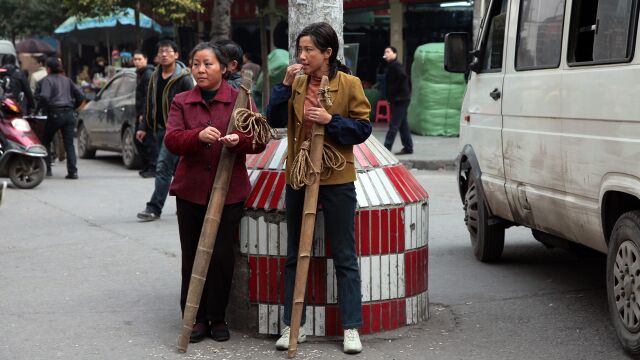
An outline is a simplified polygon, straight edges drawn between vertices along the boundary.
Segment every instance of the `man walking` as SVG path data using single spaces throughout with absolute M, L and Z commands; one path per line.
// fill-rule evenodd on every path
M 153 66 L 148 64 L 147 56 L 140 50 L 135 50 L 133 57 L 133 62 L 136 69 L 137 78 L 136 93 L 136 131 L 140 129 L 143 122 L 145 122 L 146 116 L 147 93 L 151 77 L 154 70 Z M 144 178 L 155 177 L 155 170 L 157 154 L 157 147 L 155 143 L 155 138 L 151 133 L 147 133 L 144 137 L 143 141 L 136 140 L 136 145 L 142 161 L 142 170 L 138 173 Z
M 402 64 L 397 59 L 397 52 L 396 48 L 392 46 L 388 46 L 384 51 L 383 59 L 388 63 L 387 78 L 387 93 L 391 106 L 391 123 L 384 142 L 384 146 L 391 151 L 397 133 L 400 132 L 400 137 L 403 147 L 396 155 L 413 154 L 413 144 L 407 120 L 407 112 L 410 100 L 410 91 L 409 80 Z
M 141 128 L 136 133 L 137 140 L 142 142 L 149 131 L 155 135 L 158 152 L 155 171 L 155 188 L 150 200 L 146 205 L 145 209 L 137 214 L 138 218 L 144 221 L 152 221 L 159 218 L 168 194 L 171 181 L 179 157 L 169 152 L 164 143 L 165 127 L 171 103 L 175 95 L 181 92 L 188 91 L 194 87 L 194 81 L 188 69 L 182 62 L 178 61 L 179 56 L 177 44 L 170 40 L 162 40 L 158 43 L 157 50 L 159 65 L 152 74 L 147 94 L 145 121 L 140 124 Z
M 47 119 L 45 126 L 43 138 L 43 145 L 48 149 L 57 131 L 62 129 L 63 141 L 67 157 L 67 174 L 66 179 L 78 179 L 76 163 L 76 155 L 73 140 L 75 128 L 75 123 L 74 110 L 81 104 L 84 99 L 84 95 L 69 78 L 62 74 L 62 65 L 59 59 L 55 57 L 49 57 L 46 62 L 48 75 L 41 81 L 41 86 L 39 98 L 39 105 L 45 112 Z M 46 156 L 47 176 L 52 176 L 51 167 L 51 158 L 49 154 Z

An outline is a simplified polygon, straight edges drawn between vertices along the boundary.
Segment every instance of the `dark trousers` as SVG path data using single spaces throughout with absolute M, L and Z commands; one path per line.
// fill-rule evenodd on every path
M 142 171 L 148 171 L 155 172 L 156 161 L 158 154 L 158 148 L 155 136 L 152 131 L 147 131 L 145 136 L 142 142 L 141 142 L 136 139 L 135 143 L 142 162 Z
M 384 145 L 388 150 L 391 150 L 397 133 L 400 132 L 400 137 L 403 148 L 409 152 L 413 152 L 413 144 L 407 118 L 407 112 L 409 104 L 409 101 L 399 101 L 391 104 L 391 108 L 392 116 L 390 126 L 385 138 Z
M 63 141 L 67 157 L 66 161 L 68 174 L 77 174 L 76 159 L 76 155 L 73 140 L 75 128 L 75 119 L 73 109 L 63 109 L 61 110 L 53 110 L 49 111 L 44 131 L 43 139 L 43 144 L 48 150 L 55 135 L 58 130 L 62 130 Z M 45 159 L 48 171 L 51 169 L 51 158 L 48 153 Z
M 149 202 L 146 205 L 146 210 L 153 212 L 160 215 L 169 192 L 172 178 L 175 172 L 176 167 L 179 160 L 179 156 L 172 154 L 165 145 L 164 142 L 165 129 L 158 129 L 155 134 L 157 145 L 158 153 L 155 170 L 156 174 L 154 191 Z
M 318 201 L 322 206 L 326 232 L 330 240 L 332 256 L 336 274 L 338 289 L 338 299 L 340 306 L 342 323 L 344 329 L 358 328 L 362 326 L 361 281 L 355 246 L 355 224 L 356 196 L 354 183 L 319 186 Z M 292 303 L 295 280 L 305 189 L 295 190 L 287 185 L 285 197 L 287 214 L 287 255 L 285 265 L 285 288 L 284 323 L 290 327 L 291 321 Z M 305 312 L 303 308 L 301 325 L 305 324 Z
M 243 213 L 243 203 L 236 203 L 224 206 L 220 224 L 203 291 L 196 318 L 196 322 L 203 323 L 210 321 L 216 323 L 225 321 L 226 308 L 228 303 L 234 269 L 234 257 L 233 246 L 238 226 Z M 190 279 L 197 249 L 200 235 L 206 212 L 207 206 L 193 203 L 176 197 L 177 207 L 177 216 L 181 246 L 182 258 L 182 279 L 180 303 L 183 315 L 187 298 Z

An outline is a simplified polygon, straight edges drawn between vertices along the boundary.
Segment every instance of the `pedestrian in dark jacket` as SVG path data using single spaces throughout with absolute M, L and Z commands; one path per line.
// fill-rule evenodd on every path
M 77 179 L 76 155 L 73 140 L 75 128 L 75 119 L 74 110 L 84 101 L 84 96 L 81 90 L 76 87 L 72 80 L 62 74 L 62 65 L 59 59 L 55 57 L 49 57 L 46 62 L 48 75 L 40 82 L 39 105 L 44 111 L 47 116 L 43 138 L 43 145 L 48 149 L 57 131 L 62 130 L 63 139 L 67 160 L 67 174 L 66 179 Z M 51 176 L 51 159 L 48 154 L 46 158 L 47 170 L 47 176 Z
M 233 247 L 236 232 L 242 216 L 244 204 L 251 188 L 245 164 L 245 153 L 260 153 L 266 146 L 253 144 L 253 139 L 237 131 L 226 133 L 238 93 L 222 79 L 228 61 L 218 46 L 210 43 L 201 43 L 195 47 L 190 56 L 193 74 L 197 81 L 197 88 L 177 95 L 172 103 L 167 124 L 166 145 L 173 153 L 181 156 L 171 188 L 171 194 L 176 196 L 177 214 L 182 254 L 182 272 L 181 307 L 184 312 L 193 265 L 212 187 L 216 175 L 223 147 L 236 154 L 225 202 L 208 272 L 191 337 L 191 343 L 200 341 L 210 334 L 216 342 L 228 340 L 230 336 L 225 317 L 234 269 L 234 256 Z
M 148 57 L 140 50 L 135 50 L 133 57 L 133 62 L 136 69 L 137 78 L 136 93 L 136 133 L 140 128 L 140 124 L 145 121 L 147 94 L 151 77 L 154 70 L 153 66 L 148 64 Z M 151 177 L 155 177 L 155 170 L 157 154 L 157 147 L 155 137 L 152 133 L 147 133 L 142 142 L 136 139 L 136 145 L 142 161 L 142 170 L 138 173 L 144 178 Z
M 241 72 L 243 64 L 243 50 L 239 45 L 231 40 L 226 39 L 222 39 L 215 42 L 216 45 L 218 45 L 229 60 L 226 71 L 223 78 L 235 89 L 239 89 L 242 78 Z
M 407 112 L 410 100 L 410 95 L 411 91 L 409 83 L 409 79 L 402 64 L 397 59 L 397 52 L 396 48 L 392 46 L 388 46 L 384 51 L 384 59 L 388 62 L 387 77 L 386 81 L 387 89 L 387 96 L 390 102 L 392 116 L 390 126 L 385 139 L 384 144 L 387 149 L 391 151 L 397 133 L 400 132 L 400 136 L 403 147 L 396 155 L 413 154 L 413 144 L 407 118 Z
M 149 84 L 145 112 L 145 121 L 141 123 L 140 129 L 136 133 L 137 141 L 143 141 L 148 131 L 154 134 L 157 142 L 158 156 L 156 161 L 155 178 L 155 187 L 152 196 L 145 209 L 137 214 L 138 218 L 144 221 L 151 221 L 159 218 L 168 194 L 171 181 L 179 157 L 170 152 L 164 144 L 165 128 L 170 106 L 175 95 L 185 91 L 191 90 L 194 86 L 194 81 L 189 70 L 182 62 L 178 61 L 179 56 L 177 44 L 170 40 L 162 40 L 157 44 L 159 66 L 153 71 Z
M 12 94 L 12 98 L 20 104 L 23 115 L 31 112 L 35 107 L 35 103 L 33 95 L 26 76 L 16 64 L 16 57 L 12 54 L 7 54 L 3 56 L 2 63 L 2 68 L 6 69 L 8 74 L 13 82 L 10 87 Z

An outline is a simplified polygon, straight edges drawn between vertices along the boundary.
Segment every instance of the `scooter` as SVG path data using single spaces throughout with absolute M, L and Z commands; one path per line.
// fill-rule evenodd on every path
M 0 177 L 9 177 L 12 183 L 18 188 L 29 189 L 36 187 L 43 181 L 46 173 L 46 165 L 44 159 L 47 155 L 47 151 L 31 128 L 28 121 L 23 118 L 20 107 L 17 102 L 10 98 L 7 93 L 11 79 L 5 69 L 0 69 Z

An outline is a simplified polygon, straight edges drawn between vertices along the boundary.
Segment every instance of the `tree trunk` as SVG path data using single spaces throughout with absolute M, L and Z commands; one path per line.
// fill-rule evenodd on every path
M 210 35 L 211 41 L 215 41 L 221 39 L 230 39 L 231 35 L 231 21 L 230 14 L 231 6 L 234 0 L 214 0 L 213 8 L 211 14 L 211 23 L 212 23 Z
M 262 102 L 264 111 L 266 111 L 266 106 L 268 103 L 270 95 L 270 87 L 268 63 L 268 50 L 266 29 L 265 22 L 265 16 L 262 10 L 259 15 L 260 46 L 261 50 L 261 58 L 262 64 L 261 66 L 263 83 L 262 94 Z
M 311 23 L 323 21 L 329 23 L 337 33 L 340 44 L 340 48 L 338 52 L 338 59 L 344 64 L 343 49 L 344 44 L 343 35 L 343 0 L 326 0 L 322 1 L 304 0 L 289 0 L 288 22 L 289 24 L 289 46 L 290 64 L 296 63 L 296 38 L 303 28 Z
M 134 12 L 135 12 L 135 40 L 137 50 L 142 48 L 141 28 L 140 25 L 140 1 L 136 1 Z

